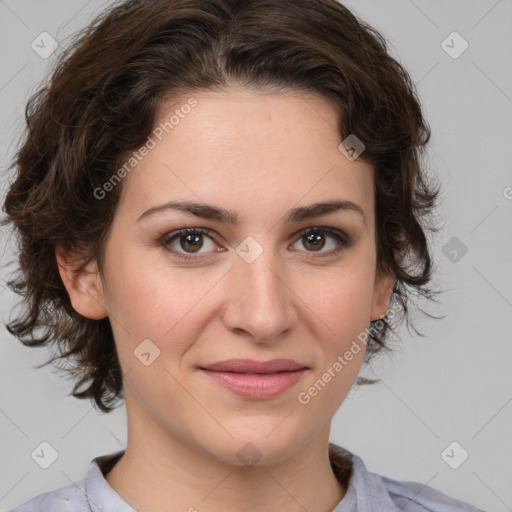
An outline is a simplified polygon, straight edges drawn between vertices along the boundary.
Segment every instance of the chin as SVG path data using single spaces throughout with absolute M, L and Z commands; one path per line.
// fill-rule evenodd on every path
M 208 452 L 217 459 L 228 465 L 234 466 L 252 468 L 250 467 L 260 468 L 270 466 L 284 462 L 293 455 L 296 450 L 300 447 L 300 440 L 289 436 L 287 437 L 285 432 L 273 432 L 267 436 L 267 434 L 273 430 L 260 429 L 256 434 L 253 430 L 241 431 L 236 435 L 230 436 L 228 443 L 223 439 L 220 445 L 208 447 Z M 276 428 L 276 423 L 273 428 Z

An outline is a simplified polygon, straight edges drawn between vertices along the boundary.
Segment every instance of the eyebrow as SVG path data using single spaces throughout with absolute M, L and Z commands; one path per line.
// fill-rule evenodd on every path
M 153 207 L 143 213 L 137 220 L 137 222 L 152 215 L 169 210 L 176 210 L 191 214 L 200 218 L 236 225 L 240 223 L 237 213 L 211 205 L 187 201 L 171 201 L 167 203 Z M 357 212 L 362 218 L 365 225 L 367 225 L 366 217 L 362 208 L 354 202 L 347 200 L 333 200 L 331 201 L 315 203 L 307 206 L 298 207 L 291 210 L 285 219 L 289 222 L 298 222 L 313 218 L 330 214 L 339 211 Z

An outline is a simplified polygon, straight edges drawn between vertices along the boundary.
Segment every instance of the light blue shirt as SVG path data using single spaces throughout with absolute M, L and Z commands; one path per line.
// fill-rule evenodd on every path
M 369 472 L 361 459 L 347 450 L 331 443 L 330 446 L 352 462 L 352 472 L 346 494 L 332 512 L 486 512 L 464 502 L 451 498 L 432 488 L 419 483 L 394 480 Z M 82 481 L 34 497 L 10 512 L 137 512 L 131 506 L 124 502 L 105 480 L 104 476 L 124 454 L 125 450 L 94 458 L 90 463 L 87 475 Z M 336 465 L 336 461 L 331 458 L 331 464 Z

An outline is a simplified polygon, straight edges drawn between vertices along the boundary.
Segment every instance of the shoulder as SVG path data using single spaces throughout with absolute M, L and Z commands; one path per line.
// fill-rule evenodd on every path
M 403 481 L 394 480 L 380 475 L 374 475 L 381 480 L 389 495 L 399 510 L 410 512 L 486 512 L 467 503 L 451 497 L 433 488 L 417 482 Z
M 340 461 L 342 457 L 351 463 L 351 472 L 346 496 L 342 502 L 355 506 L 354 510 L 388 512 L 486 512 L 465 502 L 450 497 L 422 483 L 396 480 L 383 476 L 368 471 L 362 459 L 346 449 L 330 443 L 331 460 L 338 475 L 341 467 Z
M 95 511 L 122 510 L 134 512 L 132 508 L 128 507 L 110 487 L 103 476 L 111 469 L 124 453 L 123 449 L 117 452 L 97 457 L 90 461 L 86 476 L 79 482 L 37 495 L 9 512 L 91 512 L 92 505 Z
M 82 482 L 77 484 L 73 484 L 37 495 L 9 512 L 89 512 L 89 508 L 87 504 L 83 487 Z

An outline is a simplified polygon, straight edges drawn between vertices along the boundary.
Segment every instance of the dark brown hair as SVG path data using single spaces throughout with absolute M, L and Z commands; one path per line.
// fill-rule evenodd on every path
M 27 346 L 58 345 L 59 352 L 41 366 L 63 359 L 74 363 L 61 369 L 71 372 L 76 381 L 72 394 L 78 398 L 92 398 L 101 410 L 108 413 L 123 396 L 122 375 L 109 319 L 93 320 L 81 316 L 73 308 L 58 271 L 55 254 L 56 246 L 83 253 L 82 264 L 96 258 L 101 272 L 104 244 L 122 189 L 122 182 L 100 200 L 95 193 L 123 163 L 127 153 L 142 146 L 154 127 L 155 117 L 164 100 L 203 90 L 217 90 L 238 86 L 271 91 L 296 90 L 316 93 L 332 101 L 339 111 L 339 132 L 342 140 L 352 133 L 366 145 L 361 158 L 375 167 L 376 236 L 378 269 L 396 276 L 391 303 L 399 303 L 409 326 L 407 302 L 412 291 L 432 300 L 435 294 L 427 285 L 431 279 L 432 262 L 426 230 L 438 231 L 424 220 L 434 207 L 440 190 L 426 173 L 420 158 L 431 135 L 408 72 L 388 53 L 384 37 L 335 0 L 133 0 L 113 5 L 75 37 L 59 59 L 50 79 L 29 99 L 25 110 L 26 130 L 11 167 L 17 172 L 5 198 L 3 225 L 14 225 L 19 259 L 18 273 L 8 286 L 23 297 L 23 312 L 6 327 Z M 371 323 L 365 361 L 384 347 L 392 325 L 386 318 Z

